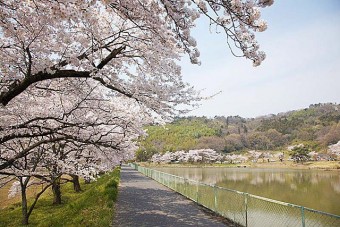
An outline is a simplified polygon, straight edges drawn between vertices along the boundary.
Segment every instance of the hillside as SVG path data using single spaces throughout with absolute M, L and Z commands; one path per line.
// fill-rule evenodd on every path
M 292 111 L 253 118 L 243 118 L 239 116 L 216 116 L 212 119 L 204 117 L 193 117 L 177 118 L 171 123 L 164 126 L 147 126 L 148 137 L 140 138 L 140 147 L 136 154 L 137 160 L 143 161 L 149 159 L 154 153 L 162 153 L 170 151 L 209 148 L 225 153 L 247 150 L 280 150 L 285 148 L 289 145 L 303 143 L 307 145 L 310 150 L 314 150 L 320 152 L 324 151 L 328 145 L 337 143 L 340 139 L 340 104 L 327 103 L 325 104 L 314 104 L 305 109 Z

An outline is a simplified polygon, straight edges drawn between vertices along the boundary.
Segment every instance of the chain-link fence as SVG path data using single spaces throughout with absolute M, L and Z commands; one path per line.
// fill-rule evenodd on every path
M 130 165 L 140 172 L 175 191 L 232 221 L 243 226 L 253 226 L 257 227 L 272 226 L 285 226 L 289 227 L 298 226 L 318 227 L 323 226 L 340 227 L 340 216 L 323 212 L 292 204 L 282 202 L 242 192 L 203 183 L 166 173 L 156 170 L 139 166 L 135 164 Z

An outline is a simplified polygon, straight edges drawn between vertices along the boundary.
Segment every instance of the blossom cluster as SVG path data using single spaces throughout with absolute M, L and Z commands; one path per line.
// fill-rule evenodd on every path
M 243 56 L 253 61 L 253 66 L 259 66 L 266 56 L 264 52 L 259 50 L 259 45 L 255 38 L 254 32 L 264 32 L 267 28 L 267 23 L 263 20 L 261 18 L 260 8 L 264 8 L 273 4 L 273 0 L 261 0 L 257 1 L 253 0 L 248 0 L 244 1 L 240 0 L 220 1 L 221 0 L 211 1 L 194 0 L 195 3 L 202 13 L 210 19 L 210 26 L 216 26 L 216 31 L 222 30 L 228 36 L 228 45 L 235 56 Z M 235 49 L 241 50 L 241 54 L 236 53 Z
M 200 149 L 196 150 L 169 152 L 169 151 L 163 154 L 155 154 L 151 157 L 150 161 L 157 163 L 222 163 L 229 163 L 233 164 L 240 163 L 244 163 L 248 161 L 257 162 L 262 159 L 263 162 L 273 162 L 284 159 L 284 153 L 280 152 L 278 153 L 274 153 L 259 151 L 251 150 L 246 153 L 242 154 L 228 154 L 216 152 L 215 150 L 209 149 Z M 323 154 L 313 151 L 312 151 L 307 154 L 309 160 L 313 161 L 324 160 L 331 160 L 335 159 L 340 158 L 340 142 L 336 143 L 338 144 L 330 145 L 329 148 L 328 154 Z M 295 146 L 291 146 L 287 149 L 293 149 L 291 148 L 302 145 L 296 145 Z
M 161 163 L 182 162 L 214 162 L 218 160 L 222 160 L 222 155 L 211 149 L 202 149 L 198 150 L 181 151 L 171 152 L 166 152 L 166 153 L 162 155 L 160 154 L 156 154 L 152 156 L 151 161 L 154 162 Z
M 240 155 L 232 154 L 223 154 L 211 149 L 200 149 L 198 150 L 181 151 L 171 152 L 167 152 L 164 154 L 156 154 L 152 156 L 151 161 L 157 163 L 178 163 L 176 162 L 185 163 L 191 162 L 196 163 L 216 163 L 214 162 L 223 163 L 221 162 L 230 163 L 234 163 L 245 162 L 248 158 L 244 156 Z
M 338 143 L 328 146 L 328 152 L 331 154 L 338 156 L 340 159 L 340 141 L 336 142 Z

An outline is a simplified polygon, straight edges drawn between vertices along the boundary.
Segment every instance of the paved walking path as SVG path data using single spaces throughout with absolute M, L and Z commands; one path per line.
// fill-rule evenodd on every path
M 143 175 L 132 168 L 123 165 L 121 172 L 121 180 L 119 188 L 119 192 L 116 205 L 116 217 L 113 226 L 122 227 L 137 227 L 148 226 L 157 227 L 155 226 L 163 227 L 174 226 L 178 227 L 193 226 L 200 226 L 215 227 L 226 226 L 221 218 L 214 216 L 204 208 L 196 204 L 192 201 L 173 191 L 153 180 Z

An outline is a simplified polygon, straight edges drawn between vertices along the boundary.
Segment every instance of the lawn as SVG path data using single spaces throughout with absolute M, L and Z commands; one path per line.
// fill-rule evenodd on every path
M 62 195 L 63 203 L 60 205 L 52 205 L 53 198 L 50 192 L 46 192 L 39 200 L 29 220 L 29 226 L 110 226 L 113 220 L 114 204 L 117 196 L 120 171 L 117 167 L 113 172 L 103 175 L 95 181 L 89 184 L 85 184 L 82 180 L 81 182 L 82 192 L 76 194 L 73 189 L 73 185 L 69 183 L 62 185 Z M 20 202 L 17 202 L 0 210 L 0 226 L 21 226 L 21 206 Z

